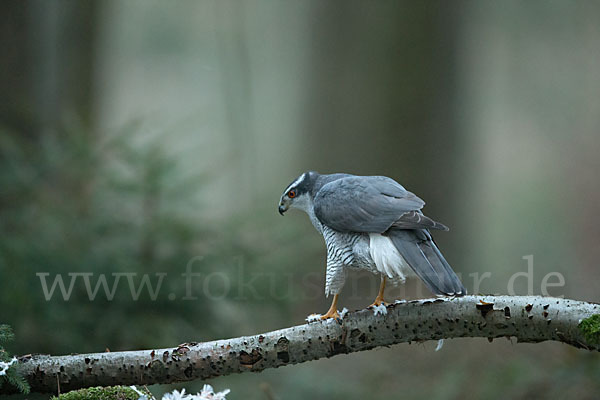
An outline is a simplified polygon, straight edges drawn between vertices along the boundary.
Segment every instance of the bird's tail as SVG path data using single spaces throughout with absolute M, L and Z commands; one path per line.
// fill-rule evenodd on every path
M 417 230 L 408 230 L 392 229 L 385 233 L 390 238 L 397 249 L 417 275 L 421 278 L 426 285 L 434 294 L 445 295 L 452 295 L 461 296 L 467 293 L 459 278 L 445 259 L 437 247 L 428 231 L 423 229 Z

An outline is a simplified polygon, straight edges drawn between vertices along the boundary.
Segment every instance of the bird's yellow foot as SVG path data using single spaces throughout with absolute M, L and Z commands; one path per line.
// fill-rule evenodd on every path
M 384 292 L 386 284 L 386 280 L 385 276 L 382 276 L 380 288 L 377 296 L 375 300 L 368 308 L 374 307 L 378 307 L 382 305 L 386 306 L 390 303 L 385 302 L 384 299 Z
M 368 308 L 375 307 L 382 305 L 386 306 L 390 304 L 390 303 L 384 301 L 383 297 L 377 297 L 375 300 Z
M 331 305 L 329 309 L 326 314 L 323 315 L 319 318 L 322 320 L 333 318 L 339 321 L 341 320 L 337 310 L 337 303 L 339 296 L 339 294 L 335 294 Z
M 341 319 L 337 310 L 335 308 L 334 310 L 330 309 L 327 313 L 321 316 L 320 317 L 321 320 L 324 320 L 332 318 L 339 320 Z

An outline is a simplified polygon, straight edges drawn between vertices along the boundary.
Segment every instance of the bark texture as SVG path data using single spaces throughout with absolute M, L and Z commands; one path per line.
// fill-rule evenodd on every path
M 22 368 L 34 392 L 56 392 L 59 384 L 62 392 L 92 386 L 165 384 L 250 371 L 255 372 L 338 355 L 406 342 L 466 337 L 515 337 L 518 342 L 539 342 L 549 340 L 557 341 L 588 350 L 600 350 L 600 344 L 588 341 L 579 326 L 581 320 L 600 313 L 600 305 L 567 299 L 531 296 L 466 296 L 459 298 L 440 298 L 396 303 L 388 306 L 386 315 L 375 315 L 371 309 L 348 313 L 341 322 L 331 320 L 315 322 L 262 334 L 203 343 L 186 343 L 172 348 L 59 356 L 38 355 L 21 357 Z M 11 390 L 5 386 L 0 390 L 0 394 Z

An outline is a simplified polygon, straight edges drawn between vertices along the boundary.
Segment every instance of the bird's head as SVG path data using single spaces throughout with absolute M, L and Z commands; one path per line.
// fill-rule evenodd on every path
M 279 203 L 278 211 L 282 215 L 290 208 L 297 208 L 306 211 L 312 206 L 312 188 L 318 173 L 311 171 L 302 174 L 298 177 L 286 188 L 281 197 Z

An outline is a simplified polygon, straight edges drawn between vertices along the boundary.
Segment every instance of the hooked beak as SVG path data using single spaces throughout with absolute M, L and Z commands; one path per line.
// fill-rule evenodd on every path
M 284 206 L 286 205 L 280 204 L 278 208 L 279 213 L 283 216 L 286 211 L 287 211 L 288 207 Z

